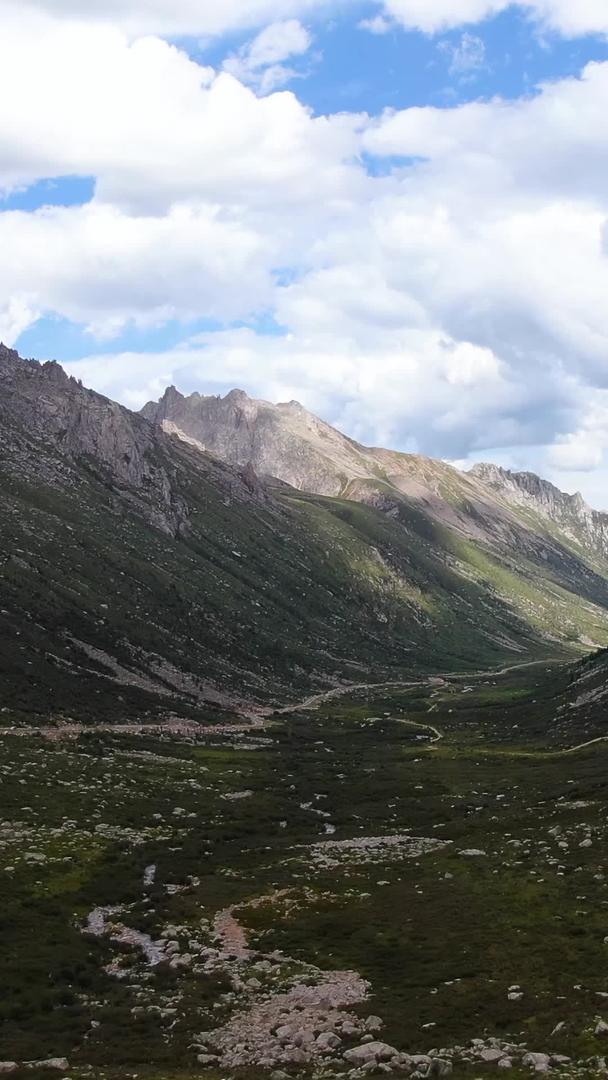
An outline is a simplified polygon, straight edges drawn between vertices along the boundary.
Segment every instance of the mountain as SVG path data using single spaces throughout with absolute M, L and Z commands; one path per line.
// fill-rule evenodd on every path
M 314 691 L 345 684 L 407 677 L 412 672 L 479 669 L 522 659 L 580 653 L 587 643 L 608 644 L 608 582 L 599 568 L 555 535 L 534 528 L 478 479 L 465 477 L 441 463 L 380 450 L 368 452 L 293 405 L 277 413 L 294 416 L 299 431 L 312 427 L 323 446 L 323 467 L 327 476 L 336 468 L 336 455 L 358 462 L 359 478 L 349 480 L 348 499 L 298 490 L 287 483 L 260 476 L 251 463 L 231 465 L 202 449 L 197 435 L 186 433 L 189 442 L 142 415 L 130 411 L 74 381 L 57 365 L 24 360 L 0 346 L 0 679 L 5 724 L 40 720 L 98 721 L 215 717 L 243 709 L 297 700 Z M 239 414 L 267 410 L 243 401 L 243 394 L 228 395 L 222 408 Z M 388 468 L 374 480 L 364 476 L 364 462 L 384 460 Z M 287 434 L 275 425 L 275 455 L 289 437 L 295 439 L 292 419 Z M 217 456 L 222 436 L 219 423 L 214 447 Z M 272 469 L 270 451 L 260 472 Z M 229 447 L 233 428 L 223 432 Z
M 165 431 L 235 466 L 251 465 L 258 473 L 271 475 L 303 491 L 336 496 L 388 508 L 391 499 L 420 506 L 430 517 L 472 539 L 495 543 L 521 539 L 521 525 L 529 526 L 535 537 L 540 533 L 585 552 L 602 572 L 608 571 L 608 516 L 590 509 L 579 494 L 570 497 L 532 473 L 511 473 L 491 464 L 479 464 L 465 474 L 441 461 L 360 444 L 336 430 L 294 401 L 277 404 L 252 399 L 242 390 L 233 390 L 223 398 L 194 393 L 186 397 L 171 385 L 158 402 L 147 402 L 141 414 Z
M 158 403 L 149 402 L 142 410 L 142 415 L 167 431 L 194 440 L 201 448 L 234 465 L 250 463 L 258 473 L 272 475 L 299 489 L 333 496 L 344 495 L 351 479 L 364 479 L 376 470 L 380 473 L 382 467 L 374 462 L 373 454 L 307 411 L 296 401 L 276 405 L 252 399 L 242 390 L 234 389 L 223 398 L 195 393 L 186 398 L 173 386 L 168 388 Z
M 170 386 L 158 402 L 146 404 L 141 414 L 165 431 L 201 450 L 207 450 L 235 466 L 250 466 L 307 492 L 330 495 L 373 506 L 405 524 L 417 512 L 437 529 L 438 543 L 466 561 L 474 573 L 540 625 L 547 627 L 547 611 L 554 607 L 550 625 L 557 636 L 580 637 L 584 644 L 603 643 L 603 614 L 599 624 L 592 618 L 587 631 L 578 635 L 579 616 L 571 620 L 571 594 L 602 606 L 608 567 L 608 516 L 589 509 L 580 496 L 569 496 L 532 474 L 511 474 L 492 465 L 480 465 L 466 473 L 429 458 L 358 444 L 293 402 L 275 405 L 249 398 L 242 390 L 233 390 L 223 398 L 195 393 L 186 397 Z M 539 604 L 525 595 L 527 587 L 546 589 L 550 591 Z M 504 570 L 516 577 L 507 581 Z M 491 564 L 498 560 L 500 571 Z M 563 586 L 567 595 L 558 595 Z

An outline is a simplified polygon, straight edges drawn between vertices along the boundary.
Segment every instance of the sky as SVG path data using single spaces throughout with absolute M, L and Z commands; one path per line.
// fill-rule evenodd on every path
M 139 0 L 0 0 L 0 339 L 27 357 L 58 360 L 86 384 L 134 409 L 160 396 L 167 385 L 221 395 L 235 386 L 271 401 L 297 400 L 359 441 L 443 458 L 464 468 L 483 460 L 540 473 L 568 492 L 580 490 L 592 505 L 608 510 L 608 0 Z

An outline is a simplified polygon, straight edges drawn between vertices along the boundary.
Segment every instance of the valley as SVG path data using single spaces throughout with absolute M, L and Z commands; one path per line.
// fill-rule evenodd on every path
M 0 487 L 4 501 L 0 525 L 0 938 L 4 991 L 0 1005 L 0 1072 L 18 1079 L 121 1080 L 251 1080 L 478 1077 L 507 1068 L 514 1077 L 544 1071 L 570 1079 L 608 1075 L 606 696 L 608 692 L 608 573 L 603 516 L 536 477 L 489 468 L 465 475 L 442 462 L 360 446 L 297 407 L 253 402 L 240 392 L 187 406 L 215 424 L 214 454 L 164 416 L 136 414 L 71 380 L 57 364 L 35 364 L 0 346 Z M 267 424 L 272 432 L 263 457 L 273 473 L 227 450 L 257 444 Z
M 608 929 L 606 797 L 606 743 L 568 749 L 593 731 L 590 717 L 576 713 L 558 736 L 553 718 L 572 682 L 572 671 L 561 662 L 475 676 L 430 678 L 410 686 L 368 687 L 270 717 L 262 730 L 189 734 L 85 730 L 51 742 L 38 734 L 2 738 L 2 927 L 6 993 L 3 1004 L 3 1057 L 18 1064 L 65 1058 L 57 1074 L 111 1078 L 131 1072 L 141 1077 L 251 1077 L 283 1072 L 322 1077 L 367 1075 L 376 1043 L 386 1046 L 376 1064 L 395 1076 L 478 1075 L 510 1061 L 512 1075 L 529 1075 L 535 1053 L 561 1076 L 597 1076 L 603 1067 L 608 992 L 603 955 Z M 23 1071 L 24 1075 L 48 1075 L 48 1066 Z

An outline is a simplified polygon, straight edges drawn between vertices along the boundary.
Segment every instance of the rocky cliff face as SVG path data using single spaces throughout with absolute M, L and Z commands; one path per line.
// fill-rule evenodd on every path
M 561 491 L 553 484 L 530 472 L 511 472 L 493 464 L 481 463 L 473 467 L 469 474 L 477 479 L 512 505 L 523 508 L 541 516 L 556 524 L 571 541 L 608 558 L 608 514 L 596 511 L 589 507 L 580 493 L 570 495 Z
M 7 433 L 12 430 L 13 436 L 6 435 L 5 451 L 20 469 L 56 469 L 59 462 L 42 459 L 32 448 L 32 442 L 50 442 L 65 461 L 85 464 L 107 483 L 139 506 L 155 526 L 174 536 L 188 529 L 188 511 L 183 499 L 176 491 L 171 469 L 163 454 L 164 435 L 142 418 L 103 396 L 85 388 L 54 362 L 41 364 L 21 359 L 16 352 L 0 344 L 0 411 Z
M 545 550 L 552 536 L 539 536 L 538 524 L 552 522 L 560 529 L 562 540 L 582 546 L 592 555 L 608 559 L 608 516 L 593 512 L 578 495 L 570 497 L 531 473 L 512 474 L 492 465 L 480 465 L 465 474 L 440 461 L 356 443 L 294 402 L 275 405 L 251 399 L 241 390 L 233 390 L 223 398 L 195 393 L 186 397 L 171 386 L 157 403 L 148 403 L 141 413 L 161 429 L 236 466 L 250 463 L 258 474 L 269 474 L 303 491 L 340 497 L 378 507 L 388 514 L 397 514 L 404 501 L 421 509 L 428 517 L 474 541 L 505 547 L 522 555 Z M 529 510 L 538 514 L 534 529 L 529 529 Z
M 195 393 L 186 397 L 170 386 L 158 403 L 149 402 L 142 410 L 142 416 L 168 431 L 188 440 L 195 440 L 199 447 L 233 465 L 242 466 L 250 464 L 258 474 L 267 474 L 282 480 L 296 488 L 328 495 L 340 495 L 351 477 L 369 475 L 373 465 L 365 448 L 350 440 L 310 413 L 295 401 L 276 405 L 252 399 L 242 390 L 234 389 L 223 398 Z

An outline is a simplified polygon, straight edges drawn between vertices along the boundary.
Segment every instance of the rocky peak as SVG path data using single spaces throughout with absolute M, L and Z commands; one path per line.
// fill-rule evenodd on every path
M 250 465 L 257 475 L 274 476 L 296 487 L 324 494 L 336 495 L 341 492 L 349 475 L 363 475 L 366 471 L 359 460 L 361 448 L 308 412 L 300 403 L 293 401 L 276 405 L 252 398 L 242 389 L 235 388 L 223 397 L 194 394 L 186 397 L 168 390 L 157 403 L 149 402 L 141 412 L 146 418 L 168 430 L 168 424 L 207 451 L 234 466 L 241 468 Z
M 66 373 L 57 362 L 40 363 L 22 359 L 15 351 L 0 346 L 0 379 L 2 383 L 0 410 L 8 428 L 27 434 L 31 447 L 38 443 L 55 447 L 66 461 L 87 462 L 89 468 L 100 475 L 104 482 L 139 505 L 154 525 L 174 535 L 185 527 L 187 515 L 182 500 L 177 496 L 163 459 L 162 443 L 165 435 L 139 415 L 82 386 L 80 382 Z M 17 446 L 4 448 L 18 460 Z M 27 461 L 21 452 L 21 467 Z M 32 448 L 32 462 L 37 457 Z
M 587 504 L 580 491 L 572 495 L 563 492 L 552 483 L 531 472 L 513 472 L 490 463 L 480 463 L 472 468 L 468 474 L 479 480 L 511 504 L 523 507 L 540 514 L 563 528 L 571 538 L 587 547 L 595 548 L 604 554 L 608 554 L 608 515 L 594 510 Z

